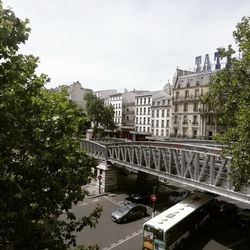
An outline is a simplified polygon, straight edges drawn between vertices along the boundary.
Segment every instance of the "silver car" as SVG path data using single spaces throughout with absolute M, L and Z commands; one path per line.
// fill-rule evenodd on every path
M 131 203 L 116 210 L 112 213 L 112 220 L 118 223 L 125 223 L 130 220 L 132 220 L 138 218 L 143 218 L 147 213 L 147 209 L 145 206 L 138 204 Z

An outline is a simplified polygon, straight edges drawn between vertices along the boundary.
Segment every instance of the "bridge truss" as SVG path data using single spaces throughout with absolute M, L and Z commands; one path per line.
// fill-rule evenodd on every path
M 86 153 L 96 158 L 105 160 L 113 164 L 117 164 L 137 171 L 141 171 L 146 173 L 173 181 L 178 183 L 187 185 L 234 199 L 246 203 L 250 204 L 250 188 L 245 187 L 236 192 L 233 187 L 230 178 L 230 168 L 231 158 L 223 156 L 220 148 L 187 144 L 185 143 L 139 142 L 124 142 L 108 144 L 103 145 L 103 144 L 92 141 L 82 140 L 81 145 L 86 151 Z

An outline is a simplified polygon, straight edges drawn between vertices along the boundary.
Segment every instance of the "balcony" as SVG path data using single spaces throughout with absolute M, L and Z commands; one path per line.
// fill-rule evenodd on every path
M 203 95 L 196 95 L 190 94 L 187 96 L 183 95 L 179 96 L 173 96 L 172 99 L 173 103 L 176 102 L 191 101 L 197 100 Z

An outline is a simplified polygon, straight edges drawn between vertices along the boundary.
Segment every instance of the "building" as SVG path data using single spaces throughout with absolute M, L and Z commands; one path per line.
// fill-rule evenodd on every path
M 91 92 L 92 94 L 93 90 L 92 89 L 84 88 L 82 87 L 80 82 L 78 81 L 70 85 L 62 85 L 56 88 L 52 89 L 49 90 L 52 91 L 61 91 L 62 88 L 66 88 L 68 92 L 68 98 L 75 102 L 76 103 L 80 106 L 81 106 L 84 111 L 86 111 L 86 102 L 84 99 L 84 95 L 89 92 Z
M 151 117 L 151 140 L 162 140 L 167 139 L 170 137 L 171 127 L 171 87 L 169 84 L 169 88 L 162 91 L 156 92 L 156 93 L 152 95 L 152 105 L 151 110 L 152 108 Z
M 128 139 L 132 140 L 132 135 L 130 132 L 130 131 L 134 131 L 135 127 L 135 100 L 136 96 L 146 91 L 135 90 L 135 89 L 132 91 L 125 91 L 122 95 L 122 124 L 120 128 L 121 130 L 121 137 L 125 139 Z
M 173 89 L 172 102 L 172 123 L 171 136 L 174 137 L 190 138 L 205 139 L 211 139 L 213 134 L 217 131 L 217 124 L 215 114 L 210 107 L 210 109 L 203 104 L 200 98 L 209 91 L 209 81 L 210 77 L 214 74 L 214 71 L 205 71 L 197 72 L 183 71 L 177 68 L 177 74 Z
M 117 93 L 109 96 L 107 104 L 112 105 L 114 109 L 114 121 L 118 128 L 119 129 L 121 128 L 122 124 L 122 93 Z
M 141 140 L 145 140 L 146 137 L 151 135 L 151 114 L 152 96 L 154 92 L 150 91 L 148 91 L 143 93 L 136 96 L 135 99 L 135 129 L 134 131 L 130 131 L 131 134 L 133 134 L 133 140 L 136 141 Z
M 107 89 L 109 90 L 104 90 L 94 91 L 94 93 L 97 97 L 101 99 L 108 100 L 110 95 L 112 95 L 117 94 L 117 90 L 113 89 Z

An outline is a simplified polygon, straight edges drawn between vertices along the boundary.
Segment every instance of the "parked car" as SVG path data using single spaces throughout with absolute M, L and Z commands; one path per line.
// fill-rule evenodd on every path
M 236 223 L 244 227 L 250 227 L 250 209 L 242 209 L 240 210 L 239 210 L 235 217 Z
M 172 203 L 177 203 L 181 201 L 187 197 L 188 195 L 188 194 L 187 190 L 181 189 L 177 189 L 173 191 L 172 191 L 169 196 L 169 202 Z
M 112 220 L 118 223 L 125 223 L 130 220 L 132 220 L 138 218 L 143 218 L 147 213 L 147 209 L 145 206 L 133 203 L 129 204 L 126 204 L 128 205 L 121 207 L 113 212 L 111 218 L 112 216 Z
M 150 197 L 151 193 L 148 191 L 139 191 L 141 192 L 131 194 L 131 195 L 125 198 L 124 203 L 127 204 L 132 202 L 133 203 L 139 203 L 146 204 L 150 202 Z
M 215 200 L 214 203 L 213 215 L 217 217 L 221 217 L 234 216 L 237 212 L 238 209 L 237 206 L 232 203 L 229 203 L 225 201 L 221 200 Z

